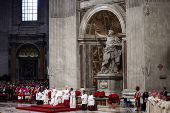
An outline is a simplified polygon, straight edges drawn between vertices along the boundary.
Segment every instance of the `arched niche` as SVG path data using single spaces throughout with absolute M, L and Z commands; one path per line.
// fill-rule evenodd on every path
M 115 4 L 100 4 L 88 10 L 83 17 L 80 26 L 79 31 L 79 35 L 78 39 L 79 43 L 80 59 L 80 86 L 83 90 L 84 89 L 90 88 L 96 90 L 97 86 L 97 81 L 95 77 L 96 77 L 101 68 L 103 55 L 103 48 L 105 45 L 106 40 L 96 35 L 96 37 L 94 31 L 96 31 L 101 34 L 106 35 L 108 31 L 106 30 L 111 29 L 112 29 L 116 32 L 114 33 L 124 33 L 126 32 L 125 25 L 125 19 L 124 21 L 125 14 L 124 10 L 119 5 Z M 88 26 L 90 26 L 90 29 L 96 29 L 94 30 L 90 30 L 91 34 L 88 35 L 86 32 Z M 100 15 L 105 15 L 106 18 L 105 19 L 109 19 L 109 21 L 104 21 L 104 16 L 102 21 L 102 19 L 100 19 Z M 106 28 L 106 26 L 102 26 L 102 22 L 105 25 L 109 24 L 110 28 Z M 98 26 L 94 26 L 94 23 L 98 24 Z M 105 23 L 105 22 L 109 22 L 110 23 Z M 98 17 L 99 15 L 99 19 Z
M 37 45 L 28 43 L 29 44 L 23 44 L 18 47 L 16 51 L 16 57 L 17 71 L 18 79 L 21 80 L 28 80 L 39 79 L 40 62 L 40 51 L 38 46 Z
M 117 17 L 114 13 L 111 12 L 106 10 L 101 10 L 103 11 L 96 12 L 89 20 L 86 26 L 85 33 L 86 34 L 84 34 L 86 38 L 93 38 L 97 37 L 98 38 L 103 38 L 98 36 L 99 35 L 95 35 L 95 31 L 99 33 L 99 34 L 106 35 L 108 34 L 108 30 L 113 30 L 115 34 L 122 33 L 122 31 L 120 23 Z
M 126 31 L 125 27 L 125 23 L 124 19 L 122 15 L 118 9 L 119 7 L 121 7 L 116 4 L 111 5 L 109 4 L 101 4 L 99 5 L 98 5 L 93 8 L 88 10 L 85 14 L 80 25 L 79 32 L 79 38 L 85 38 L 86 29 L 88 26 L 88 24 L 91 18 L 93 18 L 94 15 L 101 11 L 105 11 L 113 13 L 113 15 L 115 15 L 119 21 L 120 23 L 122 33 L 125 33 Z
M 16 53 L 17 58 L 28 58 L 29 56 L 29 58 L 33 57 L 31 58 L 39 57 L 39 50 L 38 46 L 37 46 L 33 44 L 24 44 L 20 46 L 19 46 L 17 50 L 17 55 Z

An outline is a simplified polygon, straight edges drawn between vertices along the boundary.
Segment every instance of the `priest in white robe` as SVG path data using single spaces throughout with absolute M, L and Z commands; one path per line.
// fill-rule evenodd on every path
M 149 112 L 150 110 L 150 101 L 152 97 L 152 92 L 148 92 L 150 93 L 147 95 L 149 95 L 148 100 L 146 104 L 146 111 Z
M 93 111 L 94 109 L 94 98 L 92 92 L 91 92 L 88 98 L 88 106 L 90 111 Z
M 57 93 L 57 89 L 56 91 L 55 86 L 53 86 L 53 89 L 51 91 L 51 100 L 50 105 L 55 106 L 55 98 Z
M 48 92 L 49 92 L 45 86 L 45 90 L 43 92 L 44 98 L 43 102 L 44 100 L 44 104 L 48 104 Z
M 76 108 L 76 99 L 75 90 L 74 92 L 72 87 L 70 90 L 71 90 L 70 95 L 70 108 Z
M 37 94 L 36 92 L 36 97 L 37 105 L 42 104 L 43 104 L 43 100 L 44 98 L 42 93 L 38 90 Z
M 84 90 L 83 93 L 81 97 L 82 101 L 82 110 L 87 110 L 87 93 L 86 95 Z
M 62 91 L 60 90 L 56 93 L 58 93 L 58 103 L 62 103 Z
M 53 106 L 59 105 L 58 104 L 58 91 L 56 90 L 55 100 L 54 101 L 54 105 Z
M 166 113 L 170 113 L 170 101 L 167 101 L 165 105 L 165 107 Z
M 68 106 L 69 94 L 69 89 L 68 91 L 67 86 L 65 86 L 65 90 L 63 92 L 62 104 L 63 102 L 65 106 Z

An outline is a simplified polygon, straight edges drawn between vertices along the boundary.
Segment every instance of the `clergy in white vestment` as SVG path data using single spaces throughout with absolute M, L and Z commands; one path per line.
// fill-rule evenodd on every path
M 68 106 L 69 94 L 69 89 L 68 91 L 67 86 L 65 86 L 65 90 L 63 92 L 62 104 L 63 102 L 65 106 Z
M 53 106 L 59 105 L 58 104 L 58 91 L 56 90 L 55 100 Z
M 43 92 L 44 98 L 43 102 L 44 100 L 44 104 L 48 104 L 48 92 L 49 92 L 45 86 L 45 90 Z
M 72 87 L 70 90 L 71 90 L 70 95 L 70 108 L 76 108 L 76 99 L 75 90 L 74 92 Z
M 56 93 L 58 93 L 58 103 L 62 103 L 62 91 L 60 90 Z
M 166 96 L 164 96 L 163 99 L 163 101 L 160 106 L 162 109 L 165 107 L 166 101 Z
M 88 98 L 88 102 L 89 110 L 92 111 L 94 110 L 94 99 L 92 93 L 93 92 L 91 92 Z
M 170 101 L 167 101 L 165 105 L 165 109 L 167 113 L 170 113 Z
M 53 89 L 51 91 L 51 100 L 50 105 L 55 106 L 55 98 L 57 93 L 57 89 L 56 91 L 55 86 L 53 86 Z
M 148 100 L 146 104 L 146 111 L 149 112 L 150 110 L 150 100 L 152 97 L 152 92 L 149 92 L 148 95 L 149 95 Z
M 87 93 L 86 95 L 84 90 L 83 93 L 81 97 L 82 103 L 82 110 L 87 110 Z
M 43 95 L 38 89 L 38 93 L 37 91 L 36 96 L 37 105 L 42 104 L 43 104 L 43 98 L 44 100 Z
M 155 106 L 154 107 L 155 111 L 159 112 L 157 113 L 162 113 L 162 108 L 161 110 L 160 106 L 162 103 L 163 102 L 161 94 L 158 95 L 159 100 L 157 100 L 157 102 Z

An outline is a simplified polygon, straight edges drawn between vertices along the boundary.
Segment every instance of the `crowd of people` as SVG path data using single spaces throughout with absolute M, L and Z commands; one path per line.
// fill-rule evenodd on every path
M 51 90 L 47 90 L 49 89 L 49 83 L 46 79 L 46 81 L 25 80 L 23 81 L 18 81 L 14 83 L 12 82 L 0 81 L 0 94 L 4 94 L 8 95 L 7 98 L 8 100 L 12 100 L 14 95 L 17 97 L 18 101 L 20 101 L 24 99 L 24 101 L 27 101 L 33 104 L 36 100 L 37 104 L 50 104 L 51 106 L 55 106 L 61 103 L 66 106 L 70 105 L 70 108 L 76 108 L 76 94 L 72 87 L 69 91 L 66 86 L 64 90 L 57 90 L 54 85 L 53 88 Z M 87 106 L 89 106 L 89 110 L 93 110 L 94 108 L 94 99 L 92 93 L 92 91 L 88 97 L 84 90 L 83 93 L 81 97 L 82 103 L 82 109 L 85 110 L 87 109 Z M 25 95 L 25 100 L 24 98 Z
M 159 92 L 155 92 L 153 93 L 149 92 L 149 95 L 148 100 L 146 105 L 147 107 L 146 108 L 147 112 L 152 113 L 159 113 L 157 112 L 162 113 L 169 113 L 170 111 L 170 98 L 167 98 L 167 96 L 164 96 L 162 92 L 158 93 Z
M 76 94 L 74 90 L 73 89 L 72 87 L 69 91 L 66 86 L 65 89 L 66 90 L 57 90 L 55 87 L 54 85 L 51 91 L 51 101 L 49 103 L 50 105 L 55 106 L 59 104 L 59 103 L 63 103 L 64 106 L 68 106 L 70 102 L 70 108 L 76 108 Z M 88 97 L 86 93 L 84 90 L 82 96 L 81 94 L 82 106 L 82 110 L 87 110 L 87 107 L 89 107 L 89 110 L 92 111 L 94 110 L 94 98 L 92 94 L 92 91 Z M 44 100 L 44 104 L 47 104 L 46 100 L 48 100 L 48 99 L 47 95 L 43 97 L 42 94 L 40 94 L 41 98 L 41 100 Z M 46 93 L 44 92 L 43 92 L 44 94 Z
M 47 87 L 47 88 L 49 87 L 49 83 L 48 80 L 41 80 L 43 81 L 39 80 L 25 80 L 23 81 L 12 82 L 8 81 L 0 81 L 0 94 L 5 94 L 9 95 L 7 97 L 8 100 L 12 100 L 13 94 L 20 94 L 18 93 L 23 94 L 27 94 L 27 95 L 31 93 L 31 88 L 30 84 L 32 84 L 32 86 L 35 86 L 36 92 L 35 90 L 36 94 L 38 90 L 40 87 L 41 93 L 43 89 L 41 88 Z
M 76 94 L 72 87 L 69 91 L 66 86 L 64 90 L 57 90 L 54 85 L 51 90 L 47 90 L 49 89 L 49 84 L 48 80 L 42 81 L 36 80 L 38 81 L 32 80 L 25 80 L 23 81 L 12 82 L 0 81 L 0 94 L 4 94 L 8 95 L 7 98 L 8 100 L 12 100 L 13 94 L 18 95 L 18 101 L 24 100 L 22 95 L 25 95 L 25 101 L 27 101 L 31 103 L 34 103 L 34 101 L 37 101 L 37 104 L 50 104 L 51 106 L 55 106 L 59 104 L 59 103 L 63 103 L 63 105 L 68 106 L 70 102 L 70 108 L 76 108 Z M 163 90 L 163 92 L 150 92 L 148 93 L 146 89 L 142 95 L 143 101 L 143 105 L 142 107 L 145 112 L 145 110 L 150 111 L 151 109 L 152 104 L 155 108 L 151 111 L 157 110 L 160 111 L 163 109 L 167 110 L 168 111 L 170 111 L 170 100 L 169 102 L 170 98 L 167 98 L 167 94 L 166 87 L 164 87 Z M 88 97 L 84 90 L 83 93 L 81 97 L 82 103 L 82 110 L 86 110 L 87 108 L 87 106 L 89 106 L 89 110 L 94 110 L 94 100 L 92 91 Z M 136 92 L 134 96 L 135 100 L 135 106 L 137 107 L 136 111 L 139 111 L 141 101 L 140 103 L 140 100 L 141 94 L 139 91 L 140 87 L 138 85 L 136 88 Z M 50 92 L 50 97 L 49 95 Z M 161 109 L 158 108 L 163 108 Z
M 148 93 L 146 89 L 145 91 L 142 95 L 143 100 L 143 104 L 142 108 L 145 112 L 145 110 L 149 113 L 164 113 L 162 112 L 167 113 L 167 112 L 169 113 L 170 111 L 170 97 L 167 97 L 167 93 L 166 88 L 166 87 L 163 88 L 163 92 L 150 92 Z M 136 111 L 139 111 L 140 103 L 140 99 L 141 95 L 139 91 L 140 87 L 138 85 L 136 88 L 136 92 L 134 97 L 135 99 L 135 106 L 137 107 Z

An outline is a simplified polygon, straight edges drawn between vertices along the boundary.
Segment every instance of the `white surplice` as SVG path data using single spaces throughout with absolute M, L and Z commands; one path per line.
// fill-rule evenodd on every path
M 36 93 L 36 100 L 43 100 L 43 95 L 40 91 L 39 93 Z
M 70 108 L 76 108 L 76 98 L 75 93 L 76 92 L 72 91 L 70 93 Z
M 82 100 L 82 104 L 87 104 L 88 103 L 87 100 L 88 102 L 87 95 L 88 94 L 82 94 L 81 98 Z
M 49 92 L 46 88 L 43 92 L 44 98 L 44 104 L 48 104 L 48 92 Z
M 94 106 L 94 99 L 93 95 L 89 95 L 88 100 L 88 106 Z

